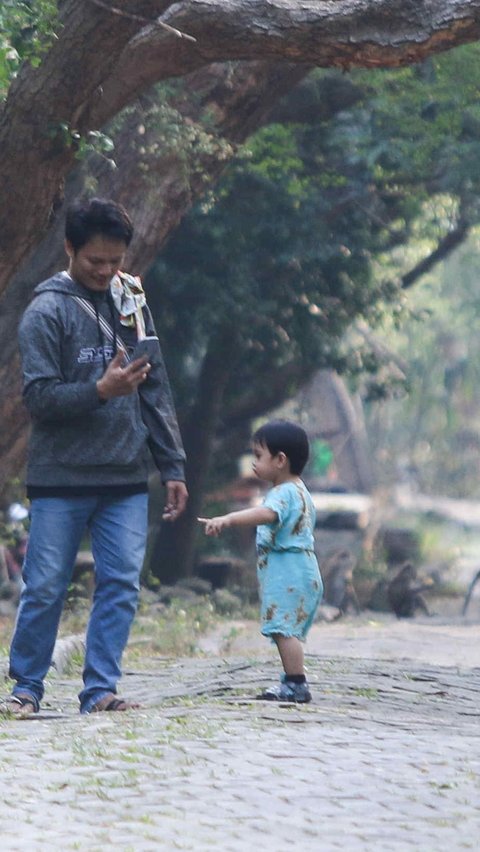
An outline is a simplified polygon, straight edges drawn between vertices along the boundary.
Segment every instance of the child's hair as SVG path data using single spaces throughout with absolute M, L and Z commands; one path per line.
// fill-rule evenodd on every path
M 133 236 L 133 227 L 129 216 L 123 206 L 107 199 L 97 198 L 86 200 L 78 200 L 72 203 L 67 210 L 65 230 L 65 235 L 76 253 L 88 242 L 98 235 L 107 239 L 122 241 L 128 246 Z
M 309 443 L 307 435 L 304 429 L 291 421 L 283 420 L 273 420 L 260 427 L 253 435 L 254 442 L 266 447 L 273 457 L 282 451 L 289 460 L 291 473 L 295 475 L 301 475 L 309 456 Z

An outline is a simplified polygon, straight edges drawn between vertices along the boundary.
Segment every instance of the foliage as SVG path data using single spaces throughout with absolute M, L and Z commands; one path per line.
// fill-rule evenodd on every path
M 413 177 L 419 177 L 424 185 L 435 190 L 456 190 L 461 182 L 469 178 L 476 179 L 473 168 L 461 155 L 465 148 L 478 139 L 480 108 L 478 101 L 478 86 L 480 82 L 480 46 L 475 44 L 430 59 L 421 65 L 393 71 L 381 71 L 371 75 L 361 71 L 354 72 L 354 80 L 365 87 L 366 98 L 364 102 L 372 134 L 368 144 L 371 162 L 375 163 L 376 179 L 383 183 L 393 178 L 398 186 L 410 185 Z M 478 152 L 475 146 L 469 149 L 478 159 Z
M 83 135 L 76 129 L 64 122 L 62 122 L 50 128 L 49 135 L 59 141 L 64 148 L 71 148 L 75 151 L 77 159 L 83 160 L 92 154 L 100 155 L 113 168 L 117 167 L 115 161 L 106 156 L 114 150 L 114 142 L 108 135 L 101 131 L 95 130 L 91 130 Z
M 284 122 L 270 125 L 253 136 L 218 187 L 199 203 L 171 241 L 150 278 L 150 299 L 157 311 L 171 371 L 184 411 L 193 403 L 202 356 L 223 327 L 228 326 L 235 341 L 234 368 L 235 384 L 227 393 L 227 407 L 242 387 L 251 387 L 257 376 L 261 382 L 288 361 L 301 360 L 306 367 L 327 366 L 356 373 L 377 368 L 378 358 L 356 335 L 343 335 L 353 320 L 362 317 L 375 326 L 388 314 L 396 327 L 408 316 L 400 276 L 411 259 L 399 250 L 413 245 L 412 260 L 430 249 L 467 212 L 475 220 L 479 169 L 466 167 L 480 152 L 474 129 L 478 108 L 475 94 L 480 78 L 479 47 L 475 45 L 432 60 L 419 67 L 373 73 L 358 71 L 349 76 L 352 94 L 346 107 L 328 116 L 318 110 L 322 91 L 346 88 L 343 75 L 316 71 L 283 108 Z M 382 396 L 386 376 L 382 372 L 370 384 L 370 396 Z M 397 381 L 389 375 L 391 390 Z M 458 152 L 452 164 L 451 150 Z
M 129 643 L 125 653 L 125 666 L 145 667 L 151 666 L 152 657 L 159 654 L 163 657 L 193 655 L 197 653 L 199 638 L 211 630 L 223 620 L 216 610 L 210 596 L 196 597 L 190 601 L 174 600 L 168 606 L 162 604 L 152 595 L 148 598 L 148 592 L 142 589 L 138 613 L 133 625 Z M 61 617 L 60 636 L 84 634 L 87 626 L 91 602 L 76 599 L 74 610 L 66 609 Z M 12 632 L 13 616 L 0 618 L 0 657 L 6 656 Z M 83 665 L 83 655 L 74 654 L 65 672 L 66 676 L 76 675 L 80 676 Z
M 230 358 L 233 380 L 227 392 L 227 405 L 241 389 L 264 385 L 269 374 L 296 359 L 308 369 L 322 366 L 361 369 L 363 353 L 347 351 L 342 336 L 354 317 L 362 316 L 375 321 L 380 314 L 379 301 L 394 302 L 399 289 L 389 282 L 376 281 L 371 274 L 371 255 L 388 244 L 384 229 L 363 213 L 370 200 L 369 174 L 341 159 L 329 136 L 320 137 L 309 125 L 275 125 L 259 131 L 240 155 L 219 186 L 199 203 L 171 240 L 147 282 L 150 302 L 158 315 L 171 373 L 184 410 L 193 403 L 202 357 L 211 345 L 227 340 L 218 357 Z
M 475 401 L 478 382 L 478 348 L 472 320 L 479 313 L 476 292 L 478 237 L 471 239 L 469 247 L 428 276 L 407 295 L 401 325 L 385 315 L 376 334 L 388 351 L 378 375 L 362 381 L 364 399 L 378 403 L 369 406 L 369 427 L 381 477 L 406 479 L 415 487 L 456 496 L 478 496 L 479 413 Z M 480 112 L 477 89 L 480 82 L 479 45 L 473 45 L 433 58 L 421 66 L 371 75 L 357 71 L 353 76 L 365 92 L 357 130 L 365 156 L 374 171 L 376 189 L 381 195 L 403 194 L 406 214 L 393 223 L 399 237 L 398 245 L 373 259 L 373 274 L 398 279 L 433 249 L 442 237 L 462 221 L 471 227 L 479 222 Z M 361 339 L 350 333 L 352 343 Z
M 401 369 L 354 329 L 359 325 L 386 330 L 386 343 L 404 323 L 416 328 L 418 318 L 402 288 L 402 276 L 462 220 L 473 225 L 478 219 L 480 131 L 476 93 L 480 71 L 476 44 L 415 67 L 393 71 L 352 73 L 346 86 L 345 75 L 316 71 L 276 112 L 282 118 L 252 136 L 216 188 L 198 203 L 169 243 L 148 280 L 149 300 L 155 310 L 184 425 L 194 418 L 199 395 L 207 393 L 200 382 L 202 364 L 212 352 L 229 373 L 217 428 L 216 457 L 209 481 L 216 486 L 234 473 L 233 461 L 241 445 L 227 444 L 224 457 L 226 425 L 245 410 L 245 423 L 292 395 L 315 369 L 328 366 L 358 378 L 370 372 L 363 394 L 370 399 L 404 398 L 407 386 L 419 383 L 414 372 Z M 335 107 L 329 114 L 317 108 L 327 87 Z M 274 400 L 270 390 L 279 385 Z
M 148 181 L 152 172 L 157 172 L 159 162 L 168 163 L 170 170 L 174 162 L 177 177 L 189 185 L 194 177 L 202 186 L 208 182 L 207 164 L 213 161 L 219 163 L 230 158 L 233 151 L 231 144 L 215 132 L 213 119 L 208 111 L 197 121 L 185 118 L 180 111 L 185 95 L 184 84 L 180 81 L 171 81 L 156 86 L 142 98 L 140 121 L 138 103 L 124 110 L 109 124 L 108 133 L 115 138 L 129 136 L 129 145 L 138 161 L 140 171 Z
M 410 295 L 411 321 L 399 330 L 387 329 L 389 350 L 397 357 L 404 359 L 409 389 L 408 395 L 368 408 L 369 427 L 380 473 L 386 481 L 398 478 L 423 491 L 455 497 L 479 498 L 480 492 L 480 408 L 477 391 L 480 381 L 480 348 L 476 329 L 480 314 L 478 291 L 480 239 L 477 229 L 464 247 L 441 268 L 430 274 Z
M 40 64 L 42 56 L 57 36 L 55 31 L 58 27 L 57 10 L 57 3 L 53 0 L 2 0 L 0 11 L 0 99 L 5 97 L 11 80 L 16 74 L 22 62 L 27 61 L 34 67 Z

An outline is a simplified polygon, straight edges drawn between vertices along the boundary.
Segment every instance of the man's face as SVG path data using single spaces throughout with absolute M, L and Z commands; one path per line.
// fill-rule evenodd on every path
M 89 290 L 100 292 L 107 291 L 112 278 L 121 267 L 128 246 L 121 240 L 112 240 L 97 234 L 76 252 L 68 241 L 65 242 L 65 247 L 70 259 L 69 272 L 73 279 L 80 283 Z

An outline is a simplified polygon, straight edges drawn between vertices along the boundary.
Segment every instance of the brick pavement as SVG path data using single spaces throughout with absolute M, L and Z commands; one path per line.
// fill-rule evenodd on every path
M 277 665 L 272 659 L 208 658 L 148 661 L 145 670 L 125 673 L 122 694 L 139 697 L 144 708 L 133 713 L 80 717 L 77 710 L 78 679 L 53 674 L 48 680 L 47 697 L 40 719 L 0 721 L 1 793 L 0 834 L 2 852 L 53 850 L 103 850 L 107 845 L 124 851 L 177 850 L 240 852 L 253 848 L 276 850 L 291 847 L 307 850 L 368 850 L 437 852 L 478 848 L 480 788 L 480 669 L 418 665 L 408 661 L 337 659 L 316 655 L 307 658 L 315 702 L 302 708 L 254 701 L 258 687 L 277 679 Z

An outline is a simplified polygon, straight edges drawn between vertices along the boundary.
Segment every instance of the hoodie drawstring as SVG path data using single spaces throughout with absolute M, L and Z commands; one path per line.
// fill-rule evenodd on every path
M 113 297 L 110 290 L 107 293 L 107 301 L 110 308 L 112 328 L 114 337 L 113 342 L 113 357 L 115 357 L 117 353 L 117 335 L 116 312 Z
M 101 329 L 98 306 L 98 299 L 92 298 L 91 300 L 93 304 L 95 312 L 98 334 L 99 343 L 102 354 L 102 359 L 104 372 L 107 370 L 107 363 L 105 353 L 105 339 Z M 110 309 L 112 329 L 113 329 L 113 357 L 115 357 L 118 351 L 117 342 L 117 332 L 115 312 L 113 301 L 111 294 L 108 291 L 107 296 L 107 301 Z

